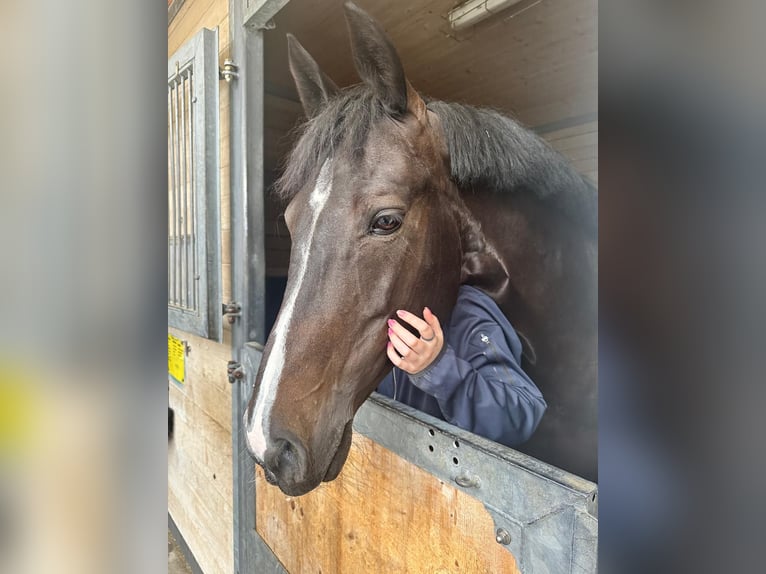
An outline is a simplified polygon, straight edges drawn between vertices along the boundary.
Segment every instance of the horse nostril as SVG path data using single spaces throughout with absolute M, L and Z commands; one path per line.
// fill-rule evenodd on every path
M 300 445 L 287 439 L 280 438 L 274 441 L 266 453 L 263 467 L 282 481 L 290 482 L 302 479 L 304 465 Z
M 292 443 L 286 440 L 280 439 L 275 445 L 276 455 L 274 458 L 274 470 L 275 472 L 281 469 L 286 469 L 298 462 L 297 460 L 295 448 Z

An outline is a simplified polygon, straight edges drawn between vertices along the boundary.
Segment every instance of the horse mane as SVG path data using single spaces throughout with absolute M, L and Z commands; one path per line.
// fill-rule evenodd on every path
M 597 225 L 597 194 L 594 186 L 572 168 L 564 157 L 554 150 L 542 139 L 513 120 L 494 110 L 432 100 L 427 105 L 439 118 L 446 137 L 451 164 L 451 177 L 462 193 L 478 190 L 501 194 L 531 193 L 540 200 L 551 204 L 594 231 Z M 355 160 L 362 156 L 369 133 L 376 122 L 391 116 L 370 88 L 362 83 L 344 89 L 330 99 L 318 114 L 298 127 L 294 133 L 296 143 L 287 158 L 281 175 L 274 184 L 274 191 L 280 199 L 287 201 L 307 182 L 315 179 L 322 164 L 342 146 L 347 146 Z
M 512 119 L 494 110 L 438 101 L 429 101 L 428 106 L 439 118 L 446 137 L 450 157 L 452 178 L 463 193 L 478 190 L 503 194 L 530 193 L 539 199 L 559 209 L 565 214 L 594 230 L 597 225 L 597 194 L 595 186 L 576 171 L 562 155 L 553 149 L 541 138 Z

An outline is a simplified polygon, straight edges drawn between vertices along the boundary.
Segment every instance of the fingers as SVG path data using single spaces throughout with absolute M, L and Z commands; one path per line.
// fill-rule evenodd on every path
M 389 329 L 394 333 L 408 346 L 411 348 L 415 347 L 419 339 L 404 327 L 395 320 L 388 320 Z
M 417 330 L 423 338 L 430 339 L 434 333 L 429 324 L 417 316 L 405 310 L 398 310 L 397 315 L 404 321 L 409 324 Z
M 436 315 L 434 315 L 430 308 L 426 307 L 424 309 L 424 319 L 428 324 L 434 331 L 434 333 L 441 333 L 441 326 L 439 321 Z
M 389 329 L 389 338 L 394 347 L 403 358 L 405 358 L 414 350 L 409 346 L 393 331 L 394 330 Z
M 420 372 L 431 364 L 439 355 L 444 343 L 444 335 L 438 318 L 426 307 L 423 312 L 424 320 L 409 312 L 402 310 L 397 311 L 397 316 L 404 322 L 418 330 L 420 337 L 412 334 L 404 325 L 393 319 L 388 320 L 388 331 L 387 356 L 395 366 L 411 374 Z
M 387 356 L 396 367 L 401 367 L 403 361 L 394 348 L 390 341 L 387 345 Z

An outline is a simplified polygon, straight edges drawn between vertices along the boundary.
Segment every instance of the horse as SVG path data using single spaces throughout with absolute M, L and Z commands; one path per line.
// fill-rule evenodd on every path
M 268 338 L 245 415 L 246 445 L 268 481 L 289 495 L 299 496 L 338 476 L 350 450 L 354 414 L 393 366 L 386 355 L 387 321 L 399 309 L 419 310 L 427 306 L 446 323 L 461 284 L 475 285 L 493 298 L 517 331 L 523 344 L 522 366 L 542 392 L 549 406 L 533 438 L 518 450 L 589 479 L 596 477 L 597 190 L 540 138 L 500 112 L 423 98 L 410 84 L 394 46 L 381 27 L 372 17 L 351 2 L 344 4 L 354 64 L 362 83 L 340 90 L 292 35 L 288 35 L 289 65 L 307 118 L 274 189 L 286 204 L 285 219 L 292 241 L 286 292 L 274 327 Z

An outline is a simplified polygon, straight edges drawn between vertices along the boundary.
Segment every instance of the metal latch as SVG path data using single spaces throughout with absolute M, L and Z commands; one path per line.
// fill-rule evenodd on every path
M 238 362 L 234 361 L 228 361 L 227 368 L 228 382 L 233 383 L 244 378 L 244 370 L 242 364 Z
M 224 63 L 219 72 L 219 77 L 229 83 L 234 79 L 239 77 L 238 71 L 238 67 L 232 60 L 227 58 Z
M 241 305 L 237 302 L 229 302 L 231 303 L 222 304 L 222 312 L 223 316 L 226 316 L 229 324 L 233 324 L 237 318 L 241 316 Z

